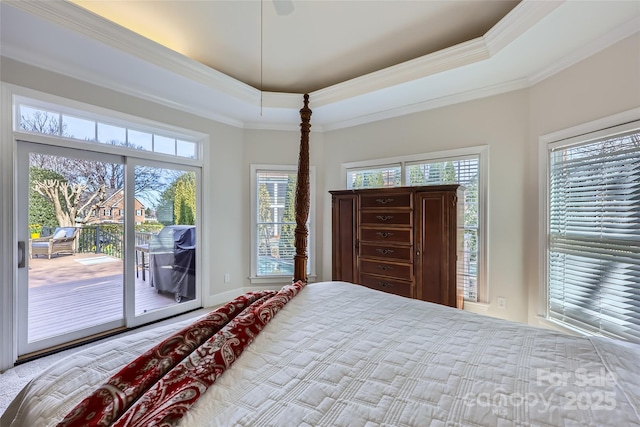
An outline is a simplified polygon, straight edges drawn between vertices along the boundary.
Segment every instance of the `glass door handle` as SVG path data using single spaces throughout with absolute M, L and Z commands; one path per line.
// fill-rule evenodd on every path
M 26 259 L 25 248 L 25 242 L 23 241 L 18 241 L 18 268 L 24 268 L 25 266 Z

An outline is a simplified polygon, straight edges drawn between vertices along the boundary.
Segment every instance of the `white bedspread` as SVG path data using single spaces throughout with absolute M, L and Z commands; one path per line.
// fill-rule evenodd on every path
M 223 374 L 182 420 L 181 426 L 504 426 L 640 426 L 640 346 L 621 343 L 605 339 L 575 337 L 370 290 L 359 286 L 337 282 L 310 284 L 274 318 L 235 364 Z M 53 426 L 96 385 L 104 381 L 122 365 L 169 333 L 169 326 L 129 336 L 90 349 L 51 368 L 29 384 L 20 398 L 7 412 L 18 412 L 12 426 Z

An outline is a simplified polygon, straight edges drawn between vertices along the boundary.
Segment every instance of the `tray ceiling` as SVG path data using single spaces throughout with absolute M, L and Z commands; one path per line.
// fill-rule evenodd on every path
M 298 129 L 302 93 L 310 93 L 313 130 L 332 130 L 528 87 L 640 30 L 640 2 L 607 0 L 581 1 L 511 1 L 293 0 L 293 12 L 280 16 L 273 5 L 286 0 L 242 1 L 36 1 L 0 1 L 0 52 L 2 56 L 245 129 Z

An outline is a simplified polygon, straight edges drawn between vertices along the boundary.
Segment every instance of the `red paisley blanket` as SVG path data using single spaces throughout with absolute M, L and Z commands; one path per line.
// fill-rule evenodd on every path
M 57 427 L 120 426 L 174 426 L 190 407 L 240 355 L 275 314 L 306 285 L 300 281 L 276 291 L 250 292 L 233 300 L 165 340 L 140 356 L 116 374 L 81 402 L 59 423 Z

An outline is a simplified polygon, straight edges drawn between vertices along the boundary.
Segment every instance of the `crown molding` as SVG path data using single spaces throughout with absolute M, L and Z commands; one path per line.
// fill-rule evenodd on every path
M 300 123 L 292 124 L 264 123 L 262 122 L 246 122 L 243 127 L 243 129 L 248 130 L 256 130 L 279 131 L 296 132 L 300 132 Z M 311 124 L 310 133 L 321 133 L 325 131 L 327 127 L 317 124 Z
M 530 75 L 528 79 L 530 85 L 534 85 L 574 65 L 619 42 L 635 34 L 640 32 L 640 17 L 635 17 L 624 24 L 617 27 L 612 31 L 572 52 L 571 54 L 565 56 L 550 66 L 543 69 L 534 74 Z
M 356 126 L 416 113 L 488 97 L 530 87 L 526 78 L 509 82 L 460 93 L 440 98 L 412 104 L 372 114 L 366 115 L 353 119 L 345 121 L 332 123 L 323 127 L 323 131 L 329 131 Z
M 478 62 L 489 58 L 489 53 L 484 40 L 480 37 L 424 56 L 359 77 L 313 92 L 315 106 L 322 106 L 418 79 L 466 65 Z
M 229 95 L 254 105 L 259 105 L 260 91 L 225 74 L 189 58 L 121 26 L 105 19 L 75 4 L 65 1 L 40 1 L 25 0 L 10 2 L 11 6 L 79 33 L 85 36 L 127 53 L 197 82 L 221 91 Z
M 486 42 L 489 52 L 493 56 L 532 27 L 566 1 L 564 0 L 545 1 L 535 0 L 523 0 L 483 36 Z
M 271 108 L 293 109 L 297 109 L 301 108 L 303 101 L 303 94 L 292 93 L 270 92 L 262 92 L 262 102 L 264 107 Z
M 562 4 L 566 0 L 552 1 L 524 0 L 483 36 L 406 62 L 319 90 L 313 93 L 316 105 L 322 106 L 374 91 L 410 81 L 484 60 L 489 59 L 528 30 Z
M 57 73 L 67 77 L 81 81 L 148 101 L 174 109 L 186 112 L 232 126 L 242 128 L 244 125 L 242 121 L 212 112 L 209 108 L 199 108 L 182 101 L 177 101 L 176 98 L 169 98 L 156 95 L 128 84 L 123 84 L 115 80 L 103 77 L 93 73 L 88 73 L 66 63 L 50 59 L 34 53 L 20 49 L 16 49 L 11 46 L 3 46 L 2 53 L 2 57 L 9 58 L 30 65 Z

